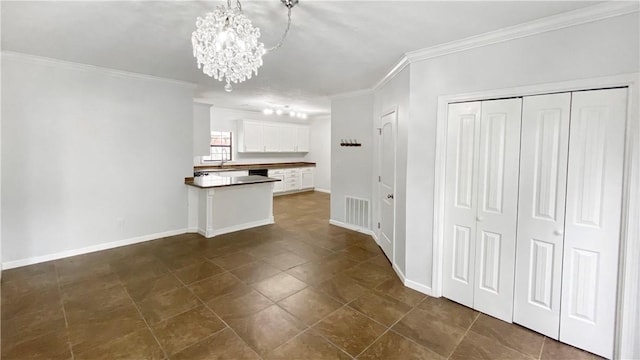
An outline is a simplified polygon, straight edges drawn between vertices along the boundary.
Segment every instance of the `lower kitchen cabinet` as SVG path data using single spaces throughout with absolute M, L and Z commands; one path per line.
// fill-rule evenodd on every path
M 274 194 L 313 189 L 314 185 L 313 171 L 313 167 L 306 167 L 302 168 L 293 168 L 269 170 L 268 175 L 270 177 L 278 179 L 282 181 L 276 183 L 273 190 Z
M 284 170 L 268 170 L 268 176 L 272 178 L 279 179 L 280 181 L 274 183 L 273 192 L 274 193 L 279 193 L 284 191 Z
M 313 168 L 302 168 L 300 172 L 300 188 L 303 189 L 313 188 L 314 186 L 314 175 Z

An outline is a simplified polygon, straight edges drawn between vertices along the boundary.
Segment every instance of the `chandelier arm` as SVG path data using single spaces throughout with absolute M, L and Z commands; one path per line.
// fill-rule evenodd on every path
M 231 8 L 231 0 L 227 0 L 227 7 L 230 8 Z
M 281 47 L 290 29 L 292 21 L 291 14 L 291 9 L 293 8 L 288 6 L 288 19 L 286 28 L 278 43 L 276 45 L 265 50 L 267 53 L 275 50 Z
M 240 1 L 241 0 L 236 0 L 237 5 L 237 9 L 240 11 L 242 11 L 242 7 Z

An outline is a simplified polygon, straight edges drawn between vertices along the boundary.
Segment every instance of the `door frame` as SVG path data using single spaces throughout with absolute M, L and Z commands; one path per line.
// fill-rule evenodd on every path
M 391 255 L 391 259 L 389 259 L 395 270 L 396 267 L 395 255 L 396 239 L 396 230 L 397 226 L 396 221 L 396 205 L 397 201 L 396 197 L 397 193 L 397 125 L 397 118 L 398 106 L 394 106 L 383 111 L 379 117 L 379 122 L 376 130 L 378 138 L 377 141 L 377 145 L 378 149 L 377 154 L 378 159 L 377 176 L 381 176 L 382 160 L 382 147 L 381 140 L 382 120 L 385 116 L 393 114 L 393 122 L 392 120 L 393 132 L 394 163 L 393 170 L 393 193 L 394 197 L 393 206 L 393 237 Z M 377 187 L 377 195 L 376 199 L 377 207 L 377 223 L 381 223 L 381 218 L 382 214 L 381 207 L 382 207 L 380 199 L 381 199 L 382 193 L 380 185 L 380 181 L 376 181 Z M 382 240 L 381 233 L 381 228 L 376 226 L 375 232 L 377 242 L 379 246 Z
M 460 94 L 438 96 L 434 187 L 433 244 L 433 254 L 432 291 L 434 296 L 442 296 L 444 216 L 445 205 L 444 192 L 445 187 L 446 145 L 448 106 L 452 103 L 478 101 L 502 98 L 516 97 L 617 87 L 628 87 L 627 119 L 626 123 L 623 180 L 623 198 L 621 224 L 620 247 L 614 353 L 615 358 L 633 353 L 634 342 L 640 335 L 635 327 L 634 316 L 640 309 L 637 299 L 640 299 L 640 286 L 637 279 L 640 274 L 640 264 L 637 260 L 640 256 L 640 225 L 633 220 L 640 218 L 640 144 L 639 91 L 640 73 L 629 73 L 620 75 L 499 89 Z

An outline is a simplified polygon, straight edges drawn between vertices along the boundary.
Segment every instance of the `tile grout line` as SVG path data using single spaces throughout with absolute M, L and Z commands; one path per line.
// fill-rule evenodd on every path
M 356 356 L 356 358 L 362 355 L 373 345 L 379 340 L 386 334 L 390 331 L 392 331 L 392 327 L 394 326 L 407 316 L 411 312 L 423 301 L 421 301 L 413 307 L 389 326 L 387 326 L 369 317 L 369 316 L 350 306 L 349 307 L 355 311 L 376 322 L 386 327 L 385 331 L 381 334 L 375 339 L 364 349 Z M 358 299 L 353 299 L 349 304 L 353 302 Z M 376 287 L 381 285 L 384 281 L 379 284 Z M 407 337 L 402 336 L 405 338 Z M 423 347 L 425 346 L 420 345 Z
M 190 344 L 176 351 L 171 355 L 176 354 L 177 354 L 187 349 L 213 337 L 219 334 L 228 328 L 226 326 L 221 329 L 210 334 L 195 343 L 191 344 Z M 165 358 L 170 360 L 170 357 Z M 217 318 L 217 316 L 215 313 L 214 316 L 215 314 Z
M 343 308 L 347 306 L 347 304 L 344 304 L 341 306 L 313 324 L 313 325 L 308 327 L 305 331 L 309 330 L 313 330 L 315 326 L 329 317 L 334 313 Z M 355 357 L 350 354 L 332 341 L 323 335 L 321 334 L 316 334 L 319 336 L 342 352 L 346 354 L 353 359 L 355 359 Z
M 547 340 L 547 336 L 544 336 L 542 345 L 539 352 L 537 359 L 540 360 L 542 356 L 543 351 Z
M 142 319 L 159 347 L 162 351 L 165 359 L 169 358 L 164 348 L 160 343 L 155 334 L 151 328 L 147 320 L 144 316 L 139 306 L 135 300 L 131 297 L 131 295 L 126 287 L 118 277 L 118 279 L 125 291 L 127 295 L 132 302 L 136 309 L 138 313 Z
M 189 292 L 200 301 L 202 305 L 214 314 L 226 327 L 214 334 L 213 334 L 208 337 L 186 347 L 179 351 L 182 351 L 203 341 L 219 333 L 227 328 L 236 336 L 250 349 L 261 359 L 263 359 L 262 355 L 260 354 L 250 345 L 241 337 L 237 333 L 229 324 L 216 313 L 213 309 L 209 307 L 207 303 L 200 298 L 195 292 L 180 279 L 178 279 Z M 229 271 L 226 271 L 246 286 L 249 286 L 246 284 Z
M 389 327 L 372 318 L 349 305 L 364 295 L 361 295 L 343 304 L 342 306 L 331 312 L 321 319 L 317 321 L 313 324 L 309 326 L 302 332 L 294 337 L 294 338 L 298 336 L 304 332 L 312 328 L 327 318 L 340 309 L 347 307 L 352 310 L 355 311 L 370 320 L 384 327 L 386 329 L 381 334 L 368 345 L 365 349 L 355 356 L 353 356 L 324 336 L 318 333 L 318 335 L 341 351 L 346 354 L 354 360 L 365 352 L 383 336 L 389 331 L 390 331 L 392 326 L 393 326 L 403 318 L 410 312 L 415 308 L 415 306 L 410 309 L 407 313 L 402 316 L 395 322 Z M 330 278 L 319 283 L 323 283 L 327 281 L 350 269 L 358 267 L 373 260 L 373 259 L 379 255 L 379 253 L 366 259 L 359 261 L 352 258 L 347 255 L 345 255 L 348 259 L 355 262 L 356 264 L 344 270 L 340 271 L 335 274 Z M 375 286 L 371 288 L 366 287 L 355 279 L 352 278 L 347 275 L 344 275 L 352 279 L 360 286 L 368 290 L 376 291 L 376 287 L 380 285 L 389 280 L 389 279 L 384 280 Z M 314 291 L 320 292 L 320 293 L 341 303 L 342 301 L 320 290 L 315 288 L 312 284 L 308 286 Z M 326 249 L 334 252 L 330 255 L 336 254 L 343 251 L 344 249 L 337 251 Z M 361 250 L 368 251 L 362 248 L 358 246 Z M 396 300 L 403 303 L 401 300 L 393 298 Z M 288 312 L 289 313 L 286 309 L 282 309 Z M 318 260 L 326 258 L 324 257 Z M 301 290 L 295 293 L 303 291 Z M 281 299 L 280 301 L 285 300 Z M 278 306 L 280 305 L 276 303 Z
M 467 335 L 470 330 L 480 316 L 481 314 L 479 311 L 474 320 L 469 326 L 465 332 L 456 345 L 451 352 L 446 358 L 448 359 L 454 354 L 456 350 L 462 342 Z
M 71 360 L 75 359 L 75 355 L 73 351 L 73 348 L 69 334 L 69 326 L 63 299 L 62 294 L 57 266 L 56 262 L 53 263 L 56 277 L 56 282 L 60 304 L 62 309 L 63 315 L 65 322 L 65 328 L 68 346 L 71 353 Z

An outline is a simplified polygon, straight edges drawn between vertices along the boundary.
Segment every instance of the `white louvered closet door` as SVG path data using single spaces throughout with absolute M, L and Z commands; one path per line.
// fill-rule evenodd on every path
M 523 102 L 517 241 L 515 294 L 513 321 L 557 340 L 559 335 L 560 304 L 566 183 L 571 97 L 571 93 L 554 94 L 525 97 Z
M 474 308 L 482 312 L 508 322 L 512 322 L 514 282 L 518 196 L 518 184 L 521 114 L 522 98 L 483 101 L 480 124 L 480 141 L 478 161 L 478 173 L 476 230 Z
M 481 104 L 480 102 L 449 104 L 448 112 L 447 149 L 446 158 L 445 215 L 443 278 L 443 295 L 446 297 L 469 307 L 473 307 L 475 257 L 476 215 L 477 211 L 476 196 L 477 153 Z
M 560 326 L 560 341 L 564 342 L 609 358 L 613 356 L 615 314 L 618 277 L 618 259 L 620 232 L 627 95 L 627 88 L 591 91 L 573 92 L 572 99 L 566 203 L 565 235 Z

